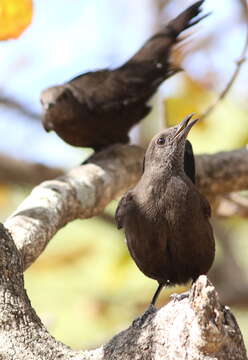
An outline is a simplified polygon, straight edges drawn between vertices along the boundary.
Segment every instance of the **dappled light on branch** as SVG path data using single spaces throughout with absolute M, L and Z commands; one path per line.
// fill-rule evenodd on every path
M 33 11 L 33 7 L 32 0 L 1 0 L 0 3 L 0 40 L 4 40 L 13 39 L 19 37 L 31 22 L 32 18 Z

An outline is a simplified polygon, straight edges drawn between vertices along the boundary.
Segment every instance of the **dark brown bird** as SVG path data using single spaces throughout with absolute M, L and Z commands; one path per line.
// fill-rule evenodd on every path
M 146 152 L 144 172 L 140 180 L 134 188 L 126 193 L 119 203 L 116 213 L 116 221 L 119 228 L 124 228 L 128 247 L 131 255 L 139 268 L 145 275 L 158 281 L 159 286 L 151 302 L 154 305 L 163 285 L 183 284 L 191 280 L 195 281 L 199 275 L 208 273 L 214 259 L 215 247 L 213 232 L 209 220 L 211 213 L 210 206 L 208 202 L 185 173 L 184 168 L 185 145 L 187 134 L 198 119 L 190 121 L 192 114 L 178 125 L 165 130 L 153 138 Z
M 125 143 L 129 141 L 128 133 L 131 127 L 140 121 L 149 113 L 151 109 L 147 102 L 156 91 L 159 85 L 166 79 L 180 70 L 171 60 L 171 54 L 173 47 L 178 41 L 178 36 L 185 30 L 199 22 L 204 16 L 198 17 L 203 0 L 192 5 L 165 26 L 163 30 L 150 38 L 134 56 L 122 66 L 114 70 L 104 70 L 85 73 L 60 86 L 51 87 L 43 91 L 41 95 L 41 102 L 44 111 L 43 124 L 47 131 L 53 130 L 65 141 L 73 146 L 92 147 L 97 151 L 113 143 Z

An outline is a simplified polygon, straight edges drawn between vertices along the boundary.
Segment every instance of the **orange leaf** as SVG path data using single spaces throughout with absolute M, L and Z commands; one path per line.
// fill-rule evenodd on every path
M 32 0 L 0 0 L 0 40 L 4 40 L 16 38 L 20 36 L 21 34 L 31 22 L 32 18 L 33 8 Z

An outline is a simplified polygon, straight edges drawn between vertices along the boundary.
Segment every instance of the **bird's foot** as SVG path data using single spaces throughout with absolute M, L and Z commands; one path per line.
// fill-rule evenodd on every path
M 175 301 L 180 301 L 184 299 L 189 297 L 190 292 L 188 291 L 178 294 L 175 293 L 170 295 L 170 298 Z
M 156 313 L 157 311 L 156 307 L 152 304 L 151 303 L 147 309 L 144 314 L 135 319 L 132 324 L 133 327 L 139 327 L 139 328 L 144 325 L 144 324 L 148 318 Z

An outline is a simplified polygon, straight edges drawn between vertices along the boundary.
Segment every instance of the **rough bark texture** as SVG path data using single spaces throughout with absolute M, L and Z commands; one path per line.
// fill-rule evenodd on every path
M 52 237 L 59 229 L 69 222 L 77 218 L 87 218 L 101 213 L 107 204 L 136 183 L 140 176 L 144 151 L 137 146 L 123 145 L 115 145 L 93 157 L 90 164 L 75 168 L 63 176 L 51 181 L 46 181 L 34 188 L 32 192 L 11 216 L 6 220 L 5 225 L 13 235 L 16 245 L 22 256 L 25 269 L 38 257 Z M 244 148 L 235 151 L 218 153 L 213 155 L 200 155 L 196 157 L 197 167 L 197 180 L 199 188 L 210 200 L 214 209 L 217 213 L 221 197 L 226 194 L 235 191 L 248 189 L 248 150 Z
M 130 327 L 117 335 L 107 344 L 97 349 L 89 351 L 74 351 L 56 340 L 49 334 L 32 308 L 24 288 L 23 275 L 23 266 L 20 255 L 11 236 L 4 227 L 0 225 L 0 355 L 0 360 L 64 360 L 68 359 L 81 360 L 156 360 L 160 359 L 171 360 L 181 359 L 204 360 L 247 360 L 243 339 L 235 319 L 229 309 L 220 304 L 217 293 L 205 276 L 201 276 L 191 289 L 189 298 L 180 301 L 174 300 L 159 310 L 151 308 L 143 315 L 134 321 Z

